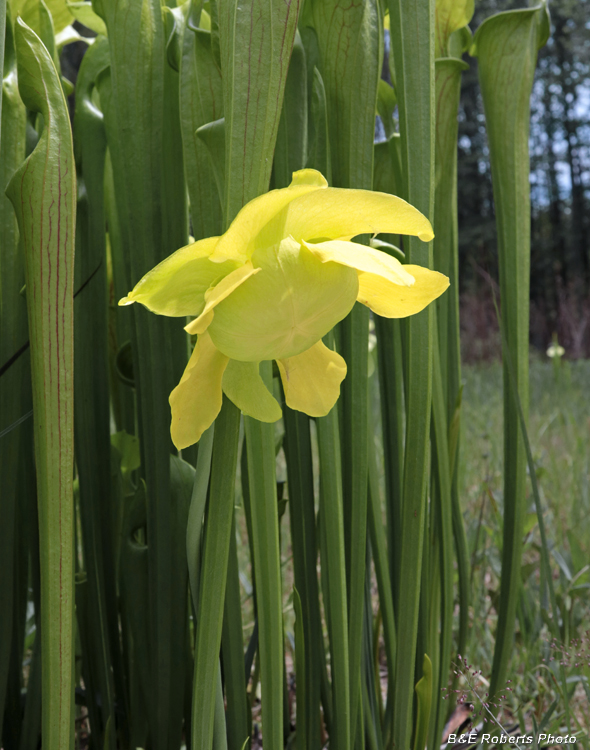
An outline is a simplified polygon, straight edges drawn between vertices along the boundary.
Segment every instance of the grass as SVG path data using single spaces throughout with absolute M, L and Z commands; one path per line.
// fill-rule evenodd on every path
M 547 626 L 549 606 L 539 595 L 541 583 L 539 537 L 532 495 L 527 494 L 526 538 L 522 568 L 523 588 L 518 610 L 518 622 L 510 679 L 504 703 L 506 717 L 517 718 L 529 728 L 532 714 L 540 721 L 556 697 L 560 698 L 551 718 L 553 727 L 563 726 L 565 701 L 556 682 L 561 661 L 568 677 L 568 700 L 572 715 L 572 729 L 590 730 L 590 691 L 587 686 L 590 675 L 590 573 L 588 565 L 590 558 L 590 456 L 588 452 L 590 425 L 590 400 L 587 396 L 590 361 L 563 362 L 556 374 L 551 362 L 535 358 L 531 363 L 531 408 L 529 432 L 548 532 L 554 583 L 560 609 L 566 613 L 560 627 L 565 643 L 571 645 L 563 655 L 551 642 Z M 469 658 L 475 669 L 482 671 L 482 693 L 485 697 L 485 678 L 490 675 L 496 615 L 495 609 L 499 588 L 501 531 L 503 514 L 502 481 L 502 374 L 499 362 L 464 367 L 463 424 L 460 488 L 472 561 L 472 627 Z

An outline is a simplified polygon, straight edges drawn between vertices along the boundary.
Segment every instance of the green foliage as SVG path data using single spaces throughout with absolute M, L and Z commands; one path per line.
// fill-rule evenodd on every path
M 73 463 L 73 271 L 75 228 L 75 173 L 71 132 L 65 99 L 53 61 L 40 39 L 21 19 L 16 19 L 14 45 L 16 50 L 19 92 L 25 106 L 43 118 L 44 126 L 37 147 L 12 176 L 8 188 L 8 195 L 15 209 L 25 260 L 25 275 L 31 357 L 31 373 L 35 430 L 35 460 L 39 519 L 42 619 L 40 623 L 43 654 L 43 736 L 48 747 L 73 748 L 74 734 L 71 720 L 74 692 L 72 677 L 74 624 Z
M 528 412 L 528 357 L 530 249 L 530 204 L 528 140 L 530 111 L 529 105 L 538 48 L 545 43 L 549 32 L 549 20 L 545 6 L 533 9 L 500 14 L 489 19 L 479 28 L 474 39 L 472 53 L 477 55 L 488 130 L 498 229 L 498 243 L 502 313 L 505 328 L 504 361 L 504 441 L 506 522 L 504 526 L 503 551 L 503 583 L 501 594 L 498 636 L 490 692 L 493 697 L 506 680 L 520 579 L 526 479 L 526 460 L 524 442 L 514 398 L 510 398 L 511 386 L 509 368 L 514 369 L 514 380 L 526 419 Z

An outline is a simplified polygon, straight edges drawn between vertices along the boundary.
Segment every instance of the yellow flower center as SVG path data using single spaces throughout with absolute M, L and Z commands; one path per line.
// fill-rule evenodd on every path
M 252 259 L 253 267 L 260 267 L 261 271 L 246 281 L 215 307 L 215 314 L 208 330 L 215 345 L 225 356 L 242 361 L 259 361 L 292 357 L 308 349 L 345 317 L 354 305 L 359 289 L 357 270 L 332 262 L 322 262 L 308 249 L 289 237 L 272 246 L 255 250 Z

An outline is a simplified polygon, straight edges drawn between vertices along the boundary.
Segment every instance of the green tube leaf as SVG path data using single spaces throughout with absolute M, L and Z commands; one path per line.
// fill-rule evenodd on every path
M 12 642 L 14 590 L 13 581 L 16 542 L 15 515 L 18 491 L 18 458 L 22 437 L 22 428 L 12 430 L 0 439 L 0 474 L 3 478 L 3 487 L 0 499 L 0 565 L 0 714 L 4 714 L 5 699 Z M 27 340 L 27 321 L 26 298 L 19 293 L 25 282 L 24 262 L 19 240 L 17 220 L 9 199 L 3 193 L 0 197 L 0 325 L 0 364 L 6 363 Z M 26 112 L 18 91 L 16 60 L 11 19 L 7 18 L 6 57 L 0 58 L 4 65 L 4 78 L 2 82 L 2 102 L 0 156 L 0 185 L 6 185 L 12 175 L 25 158 L 25 142 Z M 30 398 L 25 395 L 24 388 L 29 388 L 30 368 L 26 358 L 22 357 L 3 373 L 0 390 L 0 432 L 8 428 L 30 410 Z
M 401 549 L 399 553 L 399 580 L 396 609 L 398 642 L 404 645 L 397 651 L 393 721 L 393 741 L 396 748 L 408 748 L 411 738 L 413 693 L 425 519 L 430 433 L 434 310 L 430 307 L 409 319 L 404 330 L 406 430 L 401 517 Z M 429 217 L 433 219 L 434 199 L 435 105 L 434 54 L 434 1 L 406 3 L 401 0 L 390 0 L 391 42 L 394 58 L 400 129 L 400 147 L 402 172 L 404 182 L 402 196 Z M 433 268 L 432 245 L 410 238 L 403 248 L 410 262 Z
M 491 697 L 504 686 L 513 645 L 516 611 L 521 583 L 520 573 L 526 498 L 526 453 L 515 402 L 510 392 L 510 378 L 506 355 L 508 351 L 514 372 L 515 381 L 525 420 L 528 414 L 530 230 L 529 135 L 530 100 L 538 49 L 547 39 L 549 23 L 546 7 L 542 5 L 535 8 L 498 14 L 482 23 L 475 36 L 471 53 L 477 56 L 490 150 L 497 227 L 502 315 L 506 336 L 503 376 L 504 388 L 504 506 L 502 568 L 499 611 L 490 692 Z
M 73 264 L 74 253 L 76 181 L 69 116 L 58 74 L 50 55 L 39 37 L 19 18 L 16 23 L 15 38 L 20 96 L 27 107 L 43 116 L 45 127 L 36 148 L 11 178 L 7 193 L 15 209 L 24 250 L 32 376 L 41 555 L 41 590 L 43 657 L 43 744 L 49 750 L 65 750 L 73 746 L 73 611 L 74 607 L 73 526 Z
M 435 58 L 446 57 L 450 54 L 449 47 L 449 41 L 452 34 L 456 31 L 467 25 L 473 16 L 474 8 L 474 0 L 436 0 L 435 9 Z

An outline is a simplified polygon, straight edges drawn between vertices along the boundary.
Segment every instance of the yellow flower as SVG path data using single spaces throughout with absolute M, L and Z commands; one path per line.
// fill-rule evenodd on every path
M 449 283 L 447 277 L 419 266 L 405 265 L 385 253 L 350 241 L 353 236 L 383 232 L 416 235 L 426 242 L 433 238 L 432 226 L 422 214 L 399 198 L 378 192 L 329 188 L 321 173 L 308 169 L 294 173 L 290 187 L 272 191 L 246 204 L 223 236 L 203 239 L 177 251 L 148 273 L 119 304 L 139 302 L 158 315 L 196 317 L 185 329 L 199 338 L 179 385 L 171 392 L 172 440 L 179 449 L 197 442 L 220 411 L 223 393 L 246 414 L 269 423 L 281 418 L 281 408 L 258 374 L 260 361 L 277 360 L 287 405 L 311 416 L 326 416 L 337 400 L 347 367 L 342 357 L 324 345 L 321 338 L 348 314 L 357 300 L 381 316 L 397 318 L 416 314 L 445 291 Z

